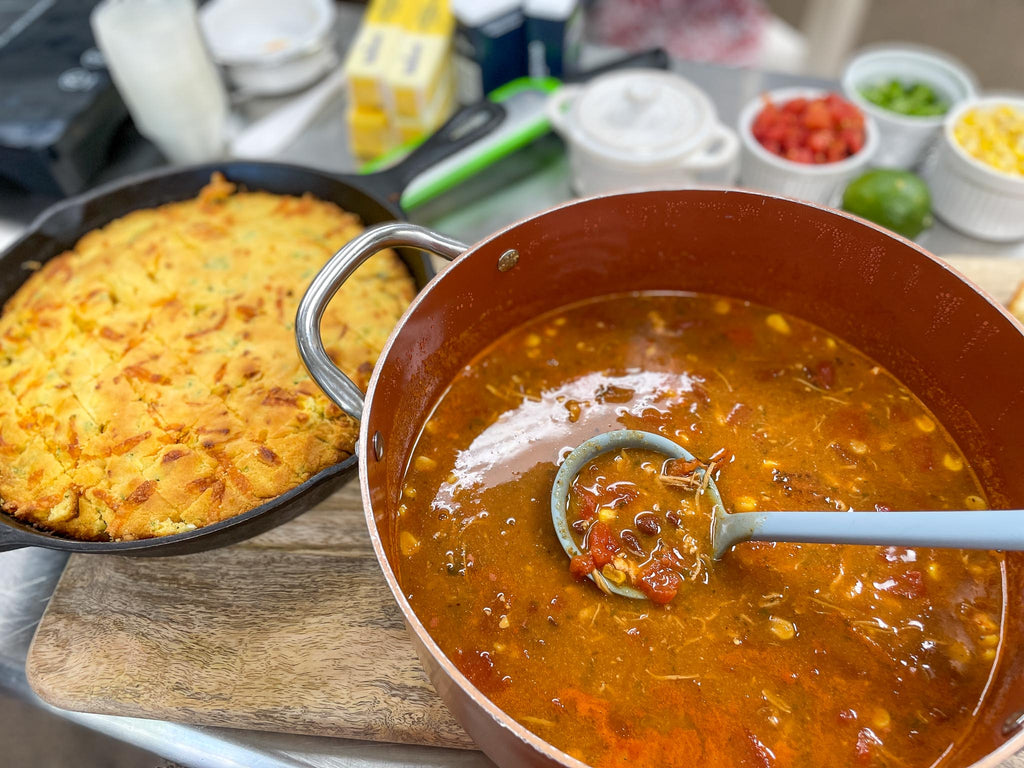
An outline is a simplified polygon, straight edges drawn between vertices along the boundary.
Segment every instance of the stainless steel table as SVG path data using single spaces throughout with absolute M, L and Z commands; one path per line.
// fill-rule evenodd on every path
M 25 679 L 24 664 L 31 637 L 65 564 L 66 555 L 39 550 L 23 550 L 0 554 L 0 685 L 76 722 L 188 766 L 221 768 L 285 766 L 346 766 L 373 768 L 408 766 L 451 766 L 455 768 L 476 768 L 493 765 L 481 753 L 325 738 L 185 726 L 174 723 L 68 712 L 51 708 L 34 697 Z M 516 220 L 571 198 L 562 144 L 549 135 L 412 213 L 412 220 L 471 243 Z M 820 82 L 804 78 L 678 62 L 674 68 L 710 93 L 724 122 L 733 124 L 742 105 L 762 91 L 786 85 Z M 353 164 L 346 150 L 342 103 L 332 104 L 297 142 L 282 153 L 279 159 L 337 171 L 352 170 Z M 983 243 L 936 224 L 919 242 L 939 255 L 970 254 L 1024 257 L 1024 244 L 1002 245 Z M 0 249 L 50 201 L 0 188 Z M 136 138 L 106 175 L 115 177 L 160 161 L 154 150 Z

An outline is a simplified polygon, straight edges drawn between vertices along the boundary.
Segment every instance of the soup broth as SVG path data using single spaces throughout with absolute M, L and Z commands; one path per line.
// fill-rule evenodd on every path
M 727 511 L 981 509 L 987 505 L 985 490 L 947 431 L 917 398 L 871 359 L 814 325 L 763 307 L 712 295 L 653 294 L 615 295 L 565 307 L 537 318 L 501 337 L 459 373 L 425 425 L 411 459 L 398 509 L 398 578 L 417 615 L 444 652 L 482 693 L 536 735 L 592 766 L 803 766 L 844 765 L 927 767 L 939 760 L 966 728 L 980 701 L 999 649 L 1002 596 L 1002 556 L 987 552 L 745 542 L 714 563 L 688 564 L 671 599 L 640 601 L 604 593 L 569 562 L 550 524 L 550 490 L 560 462 L 579 442 L 607 430 L 627 428 L 658 432 L 678 442 L 710 467 Z M 635 482 L 608 463 L 587 470 L 602 475 L 601 485 Z M 637 526 L 621 522 L 608 528 L 623 551 Z M 659 509 L 658 526 L 672 526 L 665 509 Z

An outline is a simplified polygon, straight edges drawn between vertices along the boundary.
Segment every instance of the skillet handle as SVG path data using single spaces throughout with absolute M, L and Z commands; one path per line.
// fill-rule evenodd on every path
M 507 113 L 502 105 L 485 99 L 457 110 L 443 125 L 396 165 L 382 171 L 360 177 L 360 182 L 397 204 L 403 191 L 422 172 L 469 146 L 501 125 Z
M 351 417 L 357 420 L 361 419 L 364 397 L 362 391 L 333 363 L 325 349 L 320 331 L 321 320 L 328 303 L 343 284 L 362 263 L 382 249 L 393 247 L 411 247 L 427 251 L 451 261 L 468 249 L 467 245 L 419 226 L 399 222 L 379 225 L 366 230 L 335 253 L 313 279 L 299 303 L 295 324 L 296 341 L 301 358 L 309 374 L 326 395 Z

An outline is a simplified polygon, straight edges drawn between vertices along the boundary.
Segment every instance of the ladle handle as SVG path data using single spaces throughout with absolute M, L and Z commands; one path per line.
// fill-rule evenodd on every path
M 373 255 L 388 247 L 412 247 L 430 252 L 451 261 L 468 249 L 465 244 L 422 227 L 401 222 L 397 222 L 370 227 L 335 253 L 314 278 L 300 301 L 295 320 L 295 333 L 300 356 L 309 374 L 330 399 L 355 420 L 361 420 L 364 397 L 358 386 L 332 362 L 325 348 L 320 331 L 321 318 L 330 300 L 357 268 Z
M 724 515 L 719 523 L 720 537 L 715 546 L 716 557 L 740 541 L 773 541 L 915 547 L 997 550 L 1024 550 L 1024 510 L 982 510 L 974 511 L 827 512 L 755 512 Z

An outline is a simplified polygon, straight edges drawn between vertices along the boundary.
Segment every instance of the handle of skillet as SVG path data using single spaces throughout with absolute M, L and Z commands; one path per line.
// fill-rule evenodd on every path
M 441 161 L 469 146 L 499 126 L 508 114 L 502 105 L 485 99 L 471 105 L 461 108 L 436 131 L 401 161 L 388 169 L 361 177 L 360 180 L 394 203 L 398 203 L 402 192 L 421 173 Z
M 326 395 L 355 420 L 361 420 L 364 398 L 362 392 L 347 375 L 336 366 L 326 352 L 320 332 L 321 319 L 329 302 L 352 273 L 364 262 L 382 249 L 393 247 L 409 247 L 424 250 L 451 261 L 469 248 L 461 242 L 416 225 L 397 222 L 375 226 L 368 229 L 337 251 L 316 275 L 300 301 L 296 316 L 295 326 L 296 340 L 300 356 L 309 374 Z
M 594 68 L 582 71 L 573 71 L 566 74 L 562 79 L 564 83 L 581 83 L 610 72 L 622 69 L 653 68 L 667 70 L 671 62 L 667 52 L 660 46 L 624 56 Z

